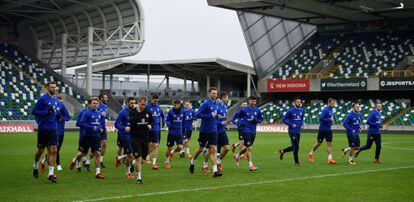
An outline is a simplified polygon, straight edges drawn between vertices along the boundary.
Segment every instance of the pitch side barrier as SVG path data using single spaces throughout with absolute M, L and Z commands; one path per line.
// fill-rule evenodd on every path
M 0 121 L 0 134 L 13 133 L 31 133 L 36 132 L 37 128 L 37 124 L 32 120 L 12 120 L 8 121 Z M 287 126 L 282 124 L 260 124 L 257 128 L 257 133 L 287 133 Z M 414 126 L 396 125 L 389 125 L 382 133 L 400 133 L 414 134 Z M 305 124 L 302 131 L 305 133 L 309 132 L 316 133 L 318 129 L 318 124 Z M 68 121 L 65 126 L 66 131 L 77 131 L 80 129 L 75 125 L 76 121 Z M 333 125 L 332 128 L 334 132 L 346 133 L 342 125 Z M 114 121 L 106 122 L 107 131 L 111 132 L 115 132 Z M 233 125 L 229 125 L 228 129 L 231 131 L 237 131 L 237 128 Z M 198 123 L 196 123 L 195 131 L 199 130 L 198 129 Z M 365 134 L 366 132 L 365 130 L 360 134 Z

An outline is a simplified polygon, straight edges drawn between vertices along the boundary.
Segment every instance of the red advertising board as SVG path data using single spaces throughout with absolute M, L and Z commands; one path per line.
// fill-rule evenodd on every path
M 280 132 L 288 132 L 288 127 L 285 125 L 258 125 L 256 129 L 257 132 L 269 133 Z
M 288 80 L 267 80 L 267 92 L 309 92 L 310 90 L 310 83 L 308 79 L 290 79 Z
M 0 133 L 22 133 L 26 132 L 31 133 L 29 132 L 34 132 L 34 126 L 31 124 L 0 124 Z

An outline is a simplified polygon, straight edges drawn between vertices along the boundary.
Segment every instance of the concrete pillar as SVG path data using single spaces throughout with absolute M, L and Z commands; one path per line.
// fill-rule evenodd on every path
M 114 89 L 113 88 L 113 74 L 110 74 L 110 90 Z
M 217 88 L 218 92 L 221 92 L 221 79 L 219 76 L 217 79 Z
M 184 78 L 184 88 L 183 89 L 185 94 L 187 91 L 187 80 L 188 79 Z
M 194 81 L 193 79 L 191 82 L 191 91 L 194 92 L 195 92 L 195 88 Z
M 207 94 L 205 95 L 209 95 L 210 83 L 210 77 L 208 74 L 206 77 L 206 92 Z
M 62 35 L 62 39 L 61 43 L 62 43 L 61 55 L 62 53 L 61 58 L 61 74 L 65 79 L 66 77 L 66 68 L 67 52 L 67 37 L 68 37 L 67 33 L 63 33 Z
M 169 84 L 169 76 L 165 76 L 166 80 L 166 92 L 169 92 L 169 87 L 170 89 Z
M 92 66 L 93 46 L 92 41 L 93 43 L 93 29 L 92 27 L 88 27 L 88 32 L 87 55 L 86 81 L 86 89 L 89 96 L 92 96 Z
M 150 64 L 148 64 L 147 71 L 147 95 L 148 97 L 150 95 L 149 91 L 150 93 Z
M 251 75 L 249 72 L 247 75 L 247 97 L 251 96 Z
M 75 84 L 78 88 L 79 87 L 79 83 L 78 85 L 79 80 L 78 77 L 79 79 L 79 74 L 75 72 Z
M 106 77 L 105 73 L 102 73 L 102 89 L 103 91 L 106 87 L 105 88 L 105 84 L 106 80 L 105 82 L 106 78 L 104 77 Z

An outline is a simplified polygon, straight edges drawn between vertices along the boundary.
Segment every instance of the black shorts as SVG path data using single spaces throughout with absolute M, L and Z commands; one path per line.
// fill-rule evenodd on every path
M 183 139 L 190 139 L 192 135 L 192 130 L 185 130 L 183 134 Z
M 144 158 L 148 155 L 148 151 L 149 141 L 147 137 L 133 137 L 131 141 L 133 154 L 135 158 L 143 157 Z
M 360 147 L 360 139 L 358 134 L 358 136 L 354 136 L 349 134 L 347 134 L 347 136 L 349 147 L 353 148 L 358 147 L 356 148 Z
M 229 145 L 229 140 L 226 132 L 225 131 L 218 134 L 218 139 L 217 143 L 218 147 L 222 147 L 228 145 Z
M 318 133 L 317 139 L 318 143 L 322 143 L 325 138 L 327 142 L 332 142 L 333 139 L 333 135 L 331 130 L 327 131 L 329 130 L 319 130 Z
M 124 154 L 131 154 L 133 151 L 131 143 L 131 140 L 122 140 L 121 143 L 121 147 L 123 148 Z
M 251 146 L 253 146 L 255 140 L 256 134 L 257 133 L 243 133 L 243 137 L 244 145 L 248 147 Z
M 118 131 L 117 136 L 117 145 L 120 149 L 122 146 L 120 135 L 121 137 L 121 135 Z
M 79 144 L 78 151 L 79 151 L 85 154 L 88 153 L 89 148 L 90 148 L 92 153 L 96 152 L 101 150 L 101 141 L 100 137 L 92 136 L 84 136 L 79 139 Z
M 239 127 L 238 130 L 238 138 L 239 140 L 243 140 L 243 128 Z
M 175 143 L 178 145 L 183 145 L 183 136 L 180 134 L 168 134 L 167 141 L 167 147 L 173 147 Z
M 37 147 L 39 148 L 43 148 L 51 146 L 57 146 L 59 138 L 58 139 L 57 129 L 53 129 L 51 130 L 38 130 L 37 135 Z
M 156 144 L 160 143 L 161 136 L 161 132 L 159 131 L 150 131 L 150 140 L 148 140 L 152 143 L 158 143 Z
M 200 132 L 199 135 L 199 140 L 198 138 L 199 146 L 202 147 L 209 147 L 211 145 L 217 145 L 218 138 L 218 134 L 216 133 L 208 133 Z
M 104 128 L 102 133 L 100 135 L 101 140 L 107 140 L 107 133 L 106 128 Z

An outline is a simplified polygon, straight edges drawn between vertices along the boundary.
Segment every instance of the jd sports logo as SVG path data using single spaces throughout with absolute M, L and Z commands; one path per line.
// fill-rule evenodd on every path
M 325 87 L 326 85 L 326 83 L 324 81 L 322 84 L 322 87 Z

